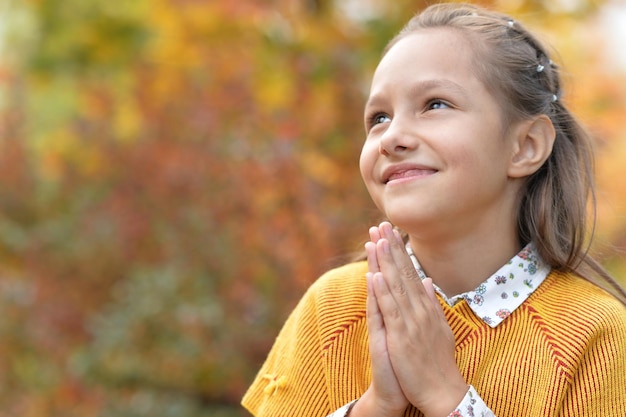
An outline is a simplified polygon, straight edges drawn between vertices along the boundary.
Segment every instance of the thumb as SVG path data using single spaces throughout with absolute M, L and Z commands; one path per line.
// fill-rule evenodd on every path
M 429 298 L 432 302 L 439 313 L 441 317 L 445 318 L 445 314 L 444 316 L 443 310 L 436 296 L 436 295 L 432 279 L 427 277 L 422 280 L 422 283 Z
M 433 285 L 432 278 L 427 278 L 422 279 L 422 283 L 431 301 L 436 304 L 439 305 L 439 303 L 437 299 L 435 294 L 435 290 Z

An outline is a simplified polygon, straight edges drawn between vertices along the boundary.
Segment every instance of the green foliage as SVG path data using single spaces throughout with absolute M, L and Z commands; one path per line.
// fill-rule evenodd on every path
M 47 76 L 60 73 L 78 75 L 94 71 L 100 72 L 112 68 L 127 66 L 144 47 L 149 31 L 142 18 L 146 11 L 146 2 L 127 2 L 116 4 L 102 0 L 83 1 L 79 0 L 48 0 L 31 4 L 37 17 L 39 33 L 37 50 L 30 62 L 31 68 L 40 74 Z

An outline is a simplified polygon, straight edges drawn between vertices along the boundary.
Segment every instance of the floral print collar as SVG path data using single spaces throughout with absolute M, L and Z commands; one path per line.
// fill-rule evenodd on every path
M 452 306 L 461 301 L 465 300 L 474 313 L 490 326 L 494 328 L 502 322 L 526 300 L 544 280 L 550 272 L 551 268 L 542 260 L 537 251 L 535 245 L 531 242 L 508 262 L 475 289 L 471 291 L 451 297 L 447 297 L 440 288 L 435 285 L 435 289 L 448 305 Z M 426 276 L 408 242 L 406 248 L 417 271 L 420 278 L 424 279 Z

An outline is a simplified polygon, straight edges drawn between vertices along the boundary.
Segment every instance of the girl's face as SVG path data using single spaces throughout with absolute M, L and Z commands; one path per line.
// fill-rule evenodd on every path
M 374 75 L 369 99 L 365 109 L 365 124 L 367 136 L 360 158 L 361 173 L 367 188 L 375 203 L 388 219 L 411 234 L 420 233 L 441 237 L 449 233 L 456 235 L 482 228 L 482 232 L 515 222 L 515 204 L 518 187 L 508 178 L 507 168 L 511 158 L 513 140 L 507 136 L 500 106 L 476 74 L 471 43 L 458 31 L 440 28 L 418 31 L 399 40 L 382 59 Z

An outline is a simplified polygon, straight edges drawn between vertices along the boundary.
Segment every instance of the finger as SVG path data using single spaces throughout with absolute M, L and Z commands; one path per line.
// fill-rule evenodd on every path
M 367 255 L 368 263 L 368 267 L 369 271 L 373 273 L 380 271 L 380 269 L 376 253 L 375 244 L 380 238 L 380 232 L 378 226 L 373 226 L 368 230 L 371 242 L 366 243 L 365 247 Z
M 428 296 L 439 315 L 442 319 L 446 320 L 442 307 L 437 298 L 432 279 L 430 278 L 426 278 L 421 281 L 428 295 Z
M 435 290 L 433 285 L 432 278 L 426 278 L 422 280 L 422 283 L 430 299 L 433 303 L 435 303 L 439 304 L 436 297 Z
M 374 288 L 375 283 L 373 277 L 375 275 L 369 272 L 366 274 L 368 295 L 367 300 L 367 321 L 369 337 L 369 347 L 370 353 L 372 378 L 370 387 L 364 395 L 372 393 L 375 399 L 382 402 L 385 407 L 391 406 L 392 409 L 402 410 L 406 408 L 408 402 L 400 386 L 390 361 L 387 345 L 387 334 L 382 314 L 379 308 L 376 294 Z M 399 415 L 398 410 L 392 414 Z
M 399 267 L 405 264 L 411 273 L 410 275 L 416 275 L 411 272 L 415 269 L 406 250 L 405 244 L 398 230 L 394 229 L 390 223 L 386 222 L 381 224 L 380 229 L 381 238 L 386 238 L 390 244 L 392 256 Z
M 403 254 L 406 253 L 405 245 L 399 231 L 393 228 L 393 226 L 388 222 L 384 222 L 379 225 L 378 231 L 381 239 L 384 238 L 388 240 L 391 245 L 400 249 L 399 253 Z
M 380 309 L 385 318 L 398 318 L 402 316 L 410 317 L 414 308 L 407 286 L 406 280 L 402 278 L 403 272 L 398 269 L 392 256 L 389 242 L 386 238 L 382 238 L 376 243 L 377 255 L 381 272 L 374 275 L 374 282 Z
M 408 330 L 407 326 L 411 321 L 411 316 L 412 310 L 402 287 L 391 288 L 380 271 L 372 275 L 372 289 L 375 295 L 378 308 L 383 325 L 387 343 L 400 335 L 406 335 Z
M 379 240 L 381 236 L 380 233 L 379 228 L 375 226 L 372 226 L 369 230 L 370 240 L 375 243 Z
M 371 274 L 380 271 L 377 254 L 376 248 L 376 244 L 372 242 L 367 242 L 365 245 L 366 255 L 367 253 L 368 269 Z
M 376 292 L 382 293 L 379 288 L 378 292 L 375 287 L 380 285 L 380 271 L 375 274 L 368 272 L 366 275 L 368 292 L 367 301 L 367 308 L 366 312 L 369 336 L 369 346 L 373 369 L 378 367 L 375 365 L 382 365 L 388 361 L 387 345 L 386 341 L 387 337 L 384 317 L 379 305 L 379 299 Z M 377 369 L 372 370 L 377 372 Z
M 380 314 L 384 324 L 388 324 L 387 320 L 392 316 L 396 318 L 399 317 L 399 311 L 397 303 L 393 294 L 392 294 L 394 290 L 389 286 L 386 280 L 381 272 L 377 272 L 373 274 L 370 274 L 371 290 L 374 298 L 377 304 L 377 309 Z
M 379 266 L 388 281 L 391 288 L 404 287 L 406 291 L 410 296 L 413 302 L 423 303 L 422 299 L 427 299 L 427 295 L 416 270 L 407 252 L 403 241 L 398 231 L 393 229 L 389 223 L 384 223 L 379 227 L 381 234 L 381 241 L 386 240 L 387 246 L 381 243 L 377 249 L 377 253 Z
M 380 330 L 384 328 L 384 323 L 378 304 L 375 292 L 373 286 L 373 273 L 371 272 L 366 273 L 367 287 L 367 311 L 368 327 L 370 334 L 370 338 L 372 337 L 373 333 Z

